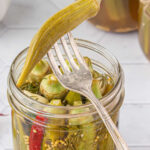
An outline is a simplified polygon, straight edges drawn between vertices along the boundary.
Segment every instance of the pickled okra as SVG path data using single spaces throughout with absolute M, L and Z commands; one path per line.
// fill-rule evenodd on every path
M 81 95 L 78 93 L 71 91 L 69 92 L 68 93 L 66 97 L 65 96 L 65 100 L 69 105 L 73 105 L 75 103 L 73 102 L 82 101 Z
M 92 88 L 93 92 L 98 99 L 102 98 L 102 90 L 101 89 L 103 88 L 101 88 L 103 85 L 102 86 L 100 80 L 94 79 L 92 83 Z
M 40 90 L 41 94 L 45 96 L 46 98 L 51 99 L 57 99 L 61 98 L 60 99 L 64 97 L 66 95 L 67 91 L 59 82 L 55 76 L 54 74 L 50 74 L 46 76 L 45 76 L 42 80 L 40 84 Z
M 69 124 L 72 125 L 79 126 L 78 128 L 81 130 L 80 135 L 80 140 L 78 140 L 78 144 L 77 148 L 78 150 L 82 150 L 84 149 L 89 150 L 93 149 L 94 145 L 94 141 L 96 136 L 96 129 L 94 123 L 92 123 L 94 119 L 93 116 L 87 116 L 83 117 L 78 117 L 70 119 Z M 89 112 L 89 110 L 85 108 L 77 108 L 76 110 L 76 108 L 69 113 L 74 114 L 78 114 L 85 113 Z M 77 101 L 75 102 L 81 103 L 82 103 L 81 101 Z M 77 106 L 76 103 L 75 104 L 75 106 Z M 79 139 L 79 136 L 78 137 Z
M 52 73 L 52 71 L 47 61 L 45 60 L 40 60 L 32 70 L 30 74 L 29 74 L 27 79 L 29 83 L 30 82 L 40 82 L 45 75 L 51 73 Z
M 99 10 L 101 0 L 78 0 L 74 2 L 74 3 L 67 7 L 63 9 L 47 20 L 35 35 L 32 40 L 30 44 L 28 52 L 24 66 L 20 76 L 18 80 L 17 85 L 19 87 L 24 83 L 27 77 L 36 64 L 38 63 L 51 48 L 57 40 L 65 34 L 73 29 L 83 22 L 85 20 L 96 15 Z
M 85 105 L 87 105 L 91 102 L 87 98 L 75 92 L 67 90 L 60 84 L 55 75 L 50 71 L 48 75 L 47 72 L 39 81 L 37 85 L 37 80 L 32 79 L 29 83 L 28 79 L 22 86 L 22 91 L 29 97 L 33 99 L 38 101 L 38 102 L 46 104 L 43 110 L 44 112 L 52 114 L 64 114 L 68 113 L 74 117 L 67 119 L 61 119 L 51 117 L 47 120 L 45 117 L 46 122 L 45 123 L 46 127 L 39 128 L 42 132 L 41 136 L 42 141 L 38 141 L 38 145 L 41 145 L 41 150 L 50 150 L 48 149 L 57 150 L 71 150 L 75 149 L 80 150 L 86 149 L 87 150 L 98 150 L 99 148 L 99 143 L 103 143 L 100 150 L 110 150 L 105 145 L 112 142 L 112 141 L 108 135 L 108 139 L 110 142 L 106 140 L 106 141 L 98 137 L 102 137 L 104 138 L 102 133 L 97 132 L 98 128 L 94 121 L 95 120 L 94 115 L 87 115 L 82 117 L 78 114 L 86 114 L 90 112 L 89 108 L 79 107 Z M 91 87 L 96 97 L 100 99 L 106 94 L 113 88 L 113 81 L 109 75 L 102 73 L 97 72 L 99 71 L 94 70 L 91 61 L 88 57 L 83 57 L 93 76 L 93 81 Z M 33 133 L 27 132 L 31 134 L 29 134 L 27 136 L 21 123 L 20 131 L 23 136 L 31 137 L 31 139 L 34 139 Z M 69 106 L 75 107 L 69 111 L 59 108 L 57 106 L 68 107 Z M 35 86 L 32 91 L 32 88 L 30 87 L 36 84 L 37 88 L 35 91 Z M 66 60 L 67 65 L 71 68 L 68 60 Z M 33 144 L 24 146 L 29 146 L 34 148 L 32 145 L 35 145 L 31 142 L 29 142 Z M 38 72 L 42 72 L 43 68 L 39 69 Z M 33 123 L 32 128 L 36 127 Z M 46 60 L 41 60 L 42 62 L 46 62 Z M 49 105 L 52 106 L 56 106 L 56 107 L 49 107 Z M 77 60 L 74 61 L 78 64 Z M 36 68 L 40 64 L 37 64 Z M 37 115 L 35 118 L 39 118 Z M 19 118 L 17 119 L 22 121 Z M 31 74 L 28 75 L 31 76 Z M 35 140 L 36 142 L 36 137 Z
M 87 57 L 83 57 L 85 62 L 91 73 L 93 73 L 93 69 L 91 60 Z M 65 61 L 70 70 L 71 72 L 72 70 L 71 66 L 68 60 L 66 59 Z M 79 66 L 79 64 L 76 58 L 74 58 L 75 63 Z M 63 74 L 63 71 L 61 67 L 60 66 L 60 70 Z
M 64 122 L 57 122 L 57 119 L 51 118 L 53 119 L 48 120 L 48 122 L 52 122 L 54 124 L 52 125 L 53 124 L 48 124 L 48 126 L 45 130 L 45 131 L 43 139 L 42 150 L 47 150 L 50 146 L 51 145 L 57 141 L 61 140 L 61 138 L 62 140 L 64 136 L 64 132 L 61 132 L 59 124 L 66 123 Z M 63 106 L 63 105 L 61 101 L 61 99 L 53 99 L 49 104 L 49 105 L 56 106 Z M 46 108 L 45 112 L 46 111 L 50 113 L 58 113 L 62 114 L 66 112 L 62 111 L 58 108 L 59 109 L 55 108 L 57 109 L 51 108 Z M 57 124 L 59 125 L 56 125 Z
M 48 98 L 47 100 L 46 98 L 36 94 L 32 93 L 28 91 L 24 91 L 26 90 L 22 91 L 25 92 L 23 93 L 35 100 L 42 103 L 47 104 L 48 104 L 49 100 L 48 102 Z
M 20 89 L 26 91 L 36 94 L 41 94 L 39 93 L 39 89 L 40 85 L 39 87 L 40 84 L 37 82 L 32 82 L 32 83 L 27 81 L 27 82 L 23 84 L 20 88 L 22 88 Z
M 80 24 L 85 20 L 96 15 L 99 10 L 101 0 L 78 0 L 74 2 L 74 3 L 57 13 L 45 22 L 45 23 L 35 35 L 32 40 L 29 47 L 25 63 L 16 85 L 24 92 L 27 96 L 31 98 L 29 101 L 30 108 L 35 104 L 35 109 L 28 112 L 25 115 L 26 120 L 22 122 L 20 118 L 15 114 L 17 113 L 12 113 L 13 117 L 21 122 L 19 127 L 16 122 L 13 122 L 14 130 L 16 130 L 16 134 L 13 134 L 19 139 L 17 139 L 20 143 L 19 148 L 16 141 L 15 150 L 85 150 L 98 150 L 99 146 L 99 141 L 97 141 L 97 137 L 101 136 L 101 132 L 97 136 L 97 125 L 95 124 L 95 120 L 98 121 L 95 115 L 91 113 L 91 108 L 84 107 L 84 105 L 89 105 L 89 102 L 87 102 L 87 98 L 79 94 L 69 90 L 65 89 L 59 82 L 56 77 L 51 70 L 45 59 L 41 60 L 45 55 L 51 48 L 58 39 L 73 29 Z M 86 63 L 91 73 L 94 77 L 92 87 L 94 93 L 96 97 L 100 99 L 106 94 L 107 94 L 106 89 L 108 88 L 107 79 L 108 78 L 104 78 L 107 73 L 105 72 L 100 74 L 95 70 L 93 69 L 91 60 L 87 57 L 84 57 Z M 21 140 L 24 137 L 28 137 L 28 141 Z M 75 60 L 79 68 L 80 64 Z M 103 150 L 114 150 L 112 149 L 100 149 Z M 25 108 L 21 108 L 23 113 Z M 65 61 L 69 66 L 68 60 Z M 106 80 L 103 83 L 101 79 Z M 104 144 L 108 142 L 106 137 L 106 141 Z M 81 114 L 85 114 L 82 117 Z M 86 115 L 89 113 L 91 115 Z M 36 113 L 33 111 L 36 110 Z M 35 99 L 37 102 L 35 103 Z
M 90 123 L 88 124 L 88 123 L 86 124 L 81 126 L 82 134 L 81 133 L 82 137 L 82 138 L 79 144 L 78 149 L 79 150 L 84 150 L 82 149 L 91 150 L 93 149 L 96 150 L 95 146 L 96 146 L 94 143 L 94 142 L 96 135 L 96 129 L 94 123 Z

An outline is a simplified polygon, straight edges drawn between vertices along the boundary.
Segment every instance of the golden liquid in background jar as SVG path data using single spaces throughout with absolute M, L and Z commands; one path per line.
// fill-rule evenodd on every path
M 101 3 L 101 8 L 97 16 L 89 20 L 97 27 L 106 31 L 119 32 L 127 32 L 132 31 L 137 29 L 138 23 L 138 16 L 139 0 L 103 0 Z
M 150 2 L 149 0 L 149 4 L 144 3 L 146 4 L 143 6 L 143 10 L 142 8 L 141 6 L 141 11 L 139 15 L 140 19 L 139 17 L 139 38 L 141 47 L 146 57 L 150 60 Z

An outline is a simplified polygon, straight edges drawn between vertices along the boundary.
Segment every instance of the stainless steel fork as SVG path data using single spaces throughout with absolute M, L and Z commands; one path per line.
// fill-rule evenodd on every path
M 63 70 L 63 75 L 61 72 L 59 68 L 56 60 L 51 50 L 47 53 L 51 67 L 54 73 L 60 82 L 64 87 L 68 89 L 79 93 L 83 95 L 88 98 L 95 107 L 97 111 L 105 125 L 109 132 L 118 150 L 128 150 L 128 146 L 127 145 L 121 136 L 116 126 L 113 122 L 111 118 L 106 110 L 102 104 L 100 100 L 97 99 L 93 93 L 91 88 L 92 82 L 92 76 L 84 60 L 79 51 L 77 46 L 71 33 L 68 33 L 68 38 L 71 46 L 78 61 L 79 65 L 78 67 L 74 60 L 74 59 L 70 52 L 70 50 L 66 41 L 64 37 L 63 37 L 60 39 L 64 50 L 71 66 L 72 70 L 71 72 L 69 68 L 67 65 L 63 56 L 57 43 L 55 43 L 54 48 L 55 49 L 58 60 Z

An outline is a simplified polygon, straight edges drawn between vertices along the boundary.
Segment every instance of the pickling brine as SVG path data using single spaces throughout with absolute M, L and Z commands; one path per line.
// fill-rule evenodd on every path
M 106 31 L 119 32 L 127 32 L 132 31 L 137 29 L 138 25 L 138 16 L 139 0 L 103 0 L 100 5 L 100 10 L 96 17 L 95 17 L 89 20 L 97 27 Z

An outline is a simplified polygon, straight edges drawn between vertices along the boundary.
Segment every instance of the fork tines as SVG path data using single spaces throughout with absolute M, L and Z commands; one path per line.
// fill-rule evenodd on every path
M 78 47 L 71 33 L 69 33 L 71 32 L 67 33 L 68 39 L 69 40 L 69 44 L 68 43 L 67 45 L 67 41 L 63 36 L 60 40 L 64 51 L 67 57 L 69 62 L 72 69 L 73 70 L 78 70 L 79 68 L 74 60 L 74 58 L 70 51 L 71 51 L 69 47 L 69 45 L 70 44 L 73 51 L 78 62 L 80 67 L 84 66 L 85 67 L 87 68 L 86 64 L 82 56 L 79 51 Z M 70 70 L 67 64 L 66 63 L 61 51 L 61 49 L 58 44 L 57 41 L 54 45 L 54 47 L 56 54 L 57 57 L 63 70 L 63 72 L 67 73 L 71 71 Z M 56 61 L 52 51 L 50 50 L 48 53 L 49 60 L 51 65 L 52 68 L 53 66 L 53 70 L 57 70 L 56 71 L 55 73 L 58 74 L 56 75 L 61 74 L 59 67 L 58 69 L 57 61 Z

